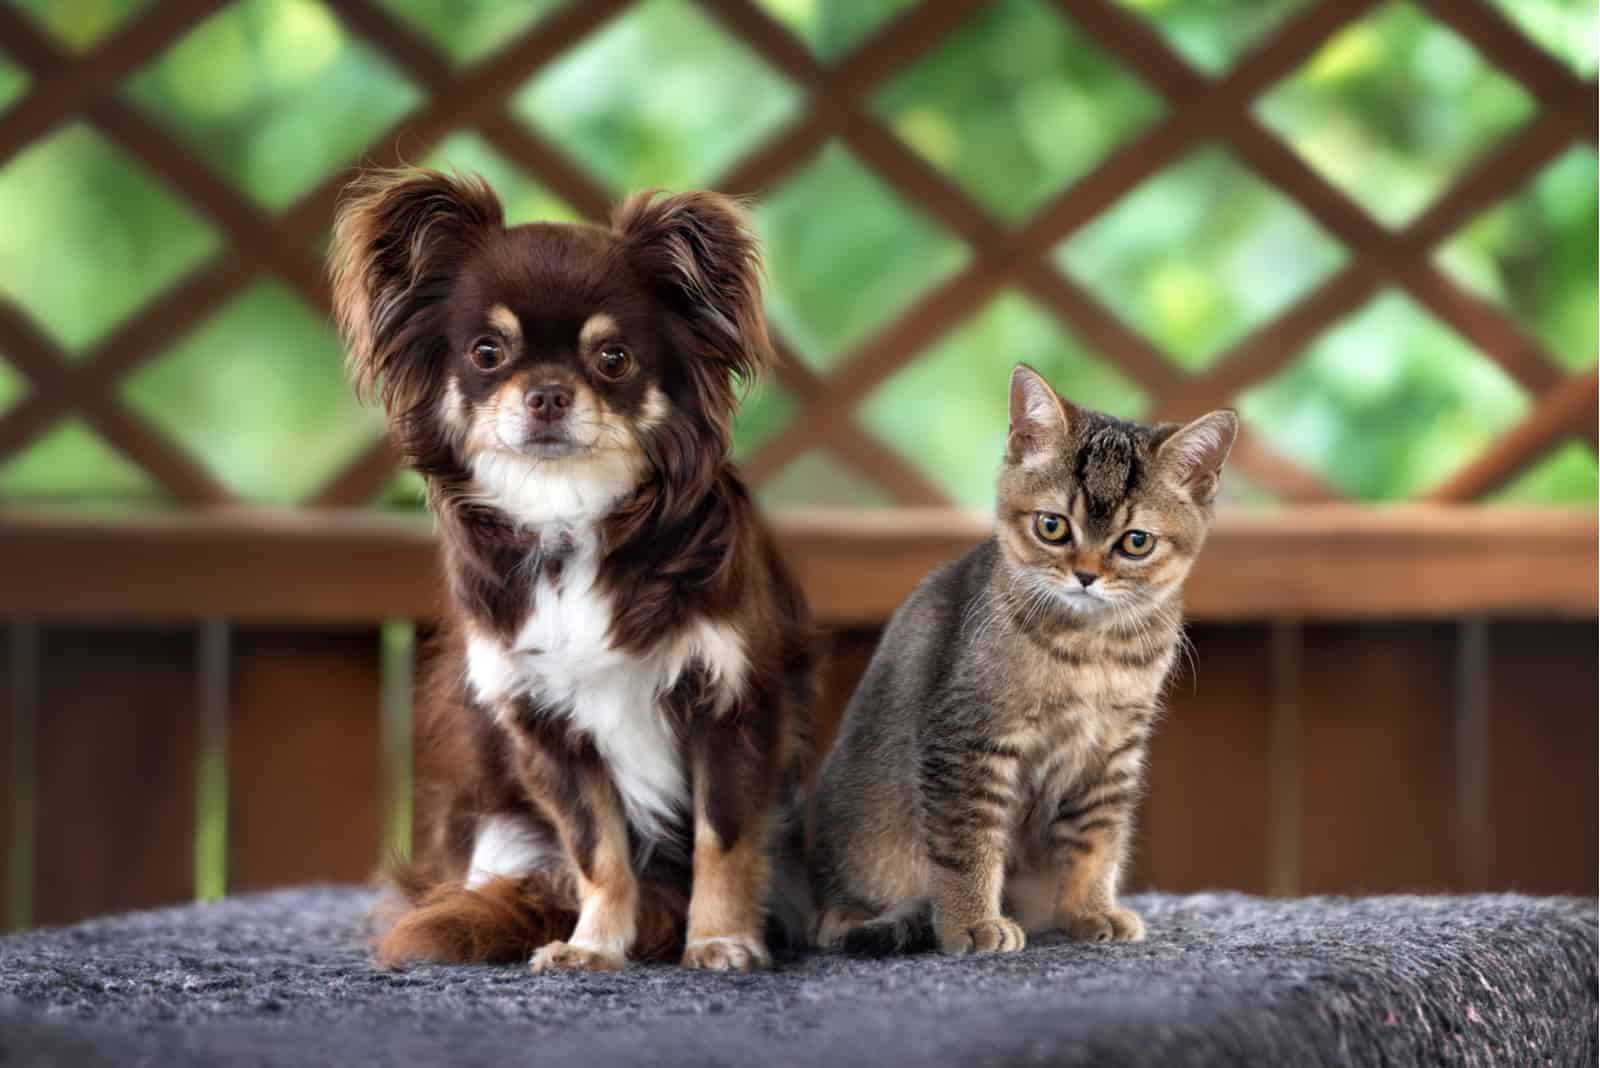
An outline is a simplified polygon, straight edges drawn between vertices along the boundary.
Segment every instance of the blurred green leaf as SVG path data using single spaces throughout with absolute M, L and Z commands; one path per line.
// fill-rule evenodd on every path
M 1600 473 L 1595 452 L 1583 443 L 1574 441 L 1559 447 L 1526 471 L 1510 484 L 1490 498 L 1491 502 L 1502 504 L 1568 504 L 1592 506 L 1600 492 Z
M 1334 35 L 1299 69 L 1258 100 L 1255 111 L 1324 177 L 1354 198 L 1378 219 L 1391 226 L 1402 226 L 1423 210 L 1463 167 L 1534 113 L 1535 103 L 1517 83 L 1491 66 L 1464 40 L 1405 0 L 1392 0 Z
M 1123 321 L 1155 343 L 1187 370 L 1204 370 L 1226 348 L 1300 299 L 1344 261 L 1343 250 L 1291 201 L 1238 164 L 1220 148 L 1204 148 L 1142 184 L 1103 215 L 1073 235 L 1057 252 L 1056 263 L 1115 310 Z
M 889 82 L 875 97 L 874 107 L 909 145 L 993 211 L 1014 222 L 1027 218 L 1050 196 L 1102 160 L 1114 148 L 1149 124 L 1162 111 L 1158 100 L 1063 17 L 1037 0 L 999 0 L 915 65 Z
M 422 510 L 425 504 L 425 484 L 421 476 L 410 469 L 397 471 L 373 501 L 373 506 L 386 511 L 413 512 Z
M 918 0 L 756 0 L 757 4 L 799 37 L 824 61 L 835 60 L 857 45 L 885 20 L 913 6 Z
M 830 143 L 810 164 L 761 201 L 754 216 L 764 244 L 769 279 L 768 310 L 774 324 L 810 364 L 822 370 L 835 365 L 846 349 L 895 316 L 920 293 L 958 270 L 967 259 L 964 246 L 910 207 L 844 148 Z
M 762 444 L 785 427 L 792 419 L 796 406 L 794 398 L 769 376 L 751 387 L 741 404 L 734 431 L 733 453 L 736 458 L 746 458 Z
M 1470 460 L 1527 412 L 1527 398 L 1502 370 L 1402 295 L 1388 292 L 1314 342 L 1309 351 L 1271 379 L 1239 395 L 1238 406 L 1243 421 L 1283 453 L 1355 497 L 1370 500 L 1395 500 L 1428 490 Z
M 1579 74 L 1587 78 L 1594 78 L 1597 68 L 1597 46 L 1600 42 L 1600 6 L 1593 0 L 1488 0 L 1535 42 L 1567 63 Z
M 27 386 L 23 377 L 1 358 L 0 360 L 0 415 L 4 415 L 18 399 L 27 392 Z
M 282 209 L 338 167 L 356 159 L 374 137 L 417 106 L 423 96 L 364 41 L 348 34 L 332 11 L 314 0 L 239 0 L 199 24 L 126 84 L 126 95 L 188 137 L 211 162 L 270 209 Z
M 651 187 L 682 189 L 708 182 L 796 113 L 801 95 L 788 83 L 692 5 L 676 0 L 647 0 L 612 21 L 538 75 L 512 98 L 513 114 L 547 134 L 619 192 Z
M 993 504 L 994 484 L 1008 429 L 1009 379 L 1016 363 L 1028 362 L 1072 402 L 1128 419 L 1139 416 L 1149 399 L 1118 371 L 1086 351 L 1031 302 L 1012 291 L 1000 295 L 926 354 L 890 376 L 859 408 L 858 420 L 960 504 L 986 509 Z
M 10 62 L 0 52 L 0 109 L 4 109 L 22 96 L 28 85 L 29 81 L 27 74 L 22 68 Z
M 164 495 L 157 485 L 139 468 L 78 420 L 69 420 L 56 425 L 19 454 L 0 463 L 0 499 L 15 502 L 82 505 L 100 507 L 148 506 L 162 502 Z
M 381 5 L 425 35 L 445 51 L 458 67 L 479 59 L 505 45 L 549 14 L 572 0 L 382 0 L 377 0 Z
M 72 51 L 85 51 L 132 16 L 149 5 L 152 0 L 5 0 L 24 10 Z
M 1568 370 L 1581 370 L 1597 362 L 1597 234 L 1600 224 L 1595 193 L 1600 180 L 1592 147 L 1573 147 L 1520 192 L 1479 216 L 1441 248 L 1437 258 L 1450 274 L 1482 296 L 1509 311 L 1537 337 L 1557 361 Z
M 1120 4 L 1148 18 L 1189 62 L 1212 74 L 1223 73 L 1290 14 L 1306 6 L 1309 0 L 1117 0 Z
M 507 225 L 515 225 L 531 222 L 579 222 L 583 218 L 567 203 L 493 149 L 475 132 L 461 131 L 448 136 L 420 161 L 423 165 L 448 172 L 480 175 L 490 183 L 504 206 Z
M 890 506 L 893 502 L 888 492 L 823 451 L 813 451 L 800 456 L 763 485 L 757 493 L 758 503 L 770 510 L 799 507 L 879 508 Z
M 24 150 L 0 169 L 0 205 L 27 205 L 26 210 L 9 210 L 0 232 L 0 293 L 13 298 L 59 343 L 76 354 L 219 248 L 218 236 L 178 198 L 86 126 L 72 125 Z
M 288 503 L 304 499 L 379 438 L 383 425 L 376 409 L 359 406 L 344 379 L 341 347 L 330 328 L 278 283 L 258 283 L 170 351 L 124 383 L 123 394 L 133 408 L 172 437 L 229 486 L 253 502 Z

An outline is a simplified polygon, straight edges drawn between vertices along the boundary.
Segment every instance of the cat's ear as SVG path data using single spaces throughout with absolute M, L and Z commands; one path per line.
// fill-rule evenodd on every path
M 1011 377 L 1009 404 L 1010 422 L 1007 450 L 1007 462 L 1017 463 L 1047 450 L 1059 448 L 1067 439 L 1075 409 L 1058 395 L 1042 376 L 1025 364 L 1018 364 Z
M 1208 505 L 1215 499 L 1221 470 L 1232 448 L 1238 429 L 1238 417 L 1233 411 L 1224 409 L 1209 413 L 1172 432 L 1159 447 L 1157 459 L 1163 474 L 1185 490 L 1197 504 Z

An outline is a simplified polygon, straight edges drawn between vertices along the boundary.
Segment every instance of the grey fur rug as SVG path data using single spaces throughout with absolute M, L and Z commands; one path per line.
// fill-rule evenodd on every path
M 368 892 L 314 888 L 132 915 L 0 939 L 0 1062 L 7 1064 L 487 1064 L 828 1065 L 1121 1065 L 1594 1065 L 1597 1056 L 1596 915 L 1594 903 L 1512 897 L 1263 900 L 1231 894 L 1132 898 L 1149 922 L 1150 940 L 1143 945 L 1035 945 L 1021 954 L 961 959 L 921 956 L 883 962 L 817 956 L 767 975 L 707 975 L 654 965 L 612 975 L 533 976 L 521 968 L 419 968 L 389 973 L 371 968 L 359 936 Z

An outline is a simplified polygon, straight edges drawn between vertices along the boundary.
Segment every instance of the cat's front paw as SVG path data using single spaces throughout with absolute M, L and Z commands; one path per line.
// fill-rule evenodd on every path
M 1137 942 L 1145 940 L 1146 930 L 1144 923 L 1138 914 L 1124 907 L 1113 905 L 1101 911 L 1089 912 L 1072 917 L 1066 925 L 1066 933 L 1072 941 L 1089 942 L 1119 941 Z
M 625 954 L 558 941 L 546 944 L 534 954 L 530 963 L 531 970 L 536 973 L 554 971 L 618 971 L 626 966 Z
M 1026 936 L 1022 927 L 1007 917 L 999 916 L 970 925 L 960 925 L 939 931 L 940 949 L 947 954 L 961 955 L 970 953 L 1013 952 L 1023 949 L 1026 944 Z
M 690 969 L 716 971 L 748 971 L 768 968 L 771 964 L 770 956 L 762 940 L 755 936 L 738 935 L 713 937 L 689 942 L 682 957 L 682 966 Z

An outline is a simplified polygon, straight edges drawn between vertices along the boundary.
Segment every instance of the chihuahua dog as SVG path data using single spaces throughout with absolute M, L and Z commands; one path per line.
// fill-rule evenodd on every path
M 808 743 L 812 669 L 804 603 L 728 456 L 737 381 L 760 373 L 773 359 L 761 305 L 759 249 L 736 202 L 712 193 L 637 195 L 620 206 L 610 227 L 540 224 L 506 227 L 500 202 L 483 181 L 410 168 L 367 174 L 348 190 L 338 215 L 331 262 L 336 309 L 357 391 L 380 399 L 405 460 L 423 475 L 441 539 L 451 604 L 419 719 L 423 740 L 417 859 L 399 880 L 406 896 L 376 945 L 380 962 L 530 960 L 534 969 L 617 970 L 630 959 L 679 958 L 687 968 L 747 970 L 770 963 L 765 931 L 777 859 Z

